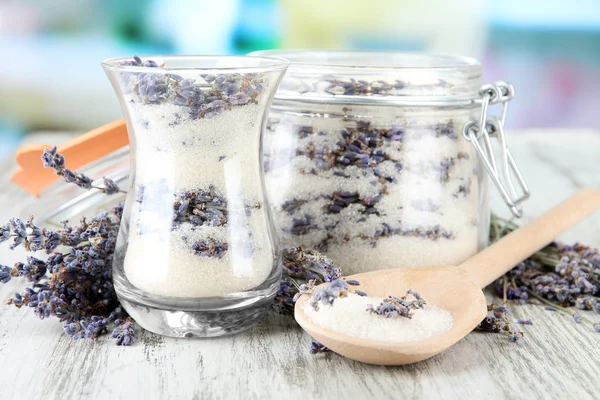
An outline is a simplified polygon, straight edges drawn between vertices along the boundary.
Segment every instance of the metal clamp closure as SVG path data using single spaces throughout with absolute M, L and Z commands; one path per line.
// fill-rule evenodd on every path
M 463 135 L 466 140 L 470 141 L 481 158 L 490 176 L 513 215 L 519 218 L 524 214 L 521 203 L 530 197 L 530 191 L 507 146 L 505 134 L 503 129 L 508 103 L 514 96 L 514 86 L 505 82 L 497 82 L 493 84 L 485 85 L 479 91 L 482 103 L 481 114 L 479 121 L 471 120 L 463 126 Z M 502 104 L 500 116 L 488 116 L 489 105 Z M 492 145 L 491 137 L 498 139 L 500 150 L 499 158 L 495 155 Z M 515 188 L 514 177 L 518 183 L 519 193 Z

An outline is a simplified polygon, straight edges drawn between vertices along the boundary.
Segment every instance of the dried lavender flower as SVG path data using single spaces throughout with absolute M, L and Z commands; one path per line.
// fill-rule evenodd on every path
M 105 194 L 116 194 L 122 192 L 114 181 L 107 178 L 103 178 L 104 182 L 104 187 L 93 186 L 91 178 L 86 175 L 70 170 L 65 167 L 65 160 L 63 155 L 57 153 L 57 147 L 54 146 L 50 149 L 44 149 L 41 159 L 45 168 L 52 168 L 58 176 L 62 176 L 65 181 L 69 183 L 73 183 L 79 187 L 88 190 L 92 188 L 96 189 Z
M 310 301 L 310 305 L 317 311 L 319 310 L 319 303 L 331 306 L 337 298 L 342 298 L 348 296 L 348 286 L 342 277 L 333 281 L 328 283 L 323 287 L 314 288 L 312 291 L 313 295 Z
M 414 310 L 424 308 L 425 302 L 419 294 L 413 290 L 409 289 L 404 296 L 400 297 L 390 296 L 382 301 L 378 306 L 368 305 L 366 310 L 371 313 L 377 314 L 386 318 L 393 318 L 397 317 L 412 318 Z
M 526 325 L 533 325 L 533 323 L 531 319 L 526 320 L 522 319 L 519 319 L 515 322 L 517 322 L 517 324 Z
M 229 247 L 228 242 L 219 242 L 213 239 L 208 239 L 204 240 L 195 242 L 192 246 L 192 248 L 198 256 L 220 258 L 224 256 L 227 251 Z
M 321 343 L 313 340 L 310 347 L 309 352 L 311 354 L 317 354 L 330 351 L 329 348 L 328 348 Z
M 99 190 L 106 194 L 110 195 L 119 193 L 120 189 L 116 183 L 112 180 L 105 177 L 103 177 L 104 186 L 103 188 L 99 188 Z
M 133 344 L 136 340 L 135 327 L 135 323 L 132 318 L 128 318 L 124 321 L 118 320 L 114 321 L 116 326 L 111 335 L 116 340 L 115 344 L 127 346 Z
M 522 332 L 512 330 L 510 322 L 506 314 L 507 314 L 508 310 L 506 306 L 496 306 L 493 304 L 488 305 L 488 312 L 492 312 L 492 315 L 488 315 L 476 328 L 476 329 L 487 332 L 498 333 L 505 333 L 511 342 L 515 342 L 524 337 L 524 333 Z M 529 321 L 518 320 L 517 323 L 523 323 L 528 324 Z
M 11 280 L 11 276 L 12 268 L 9 267 L 4 265 L 0 265 L 0 282 L 2 283 L 6 283 L 10 281 Z
M 4 226 L 0 226 L 0 243 L 1 243 L 8 240 L 11 236 L 11 228 L 9 223 L 8 223 Z
M 323 283 L 339 280 L 340 282 L 334 284 L 330 290 L 334 290 L 334 294 L 338 294 L 338 288 L 345 285 L 348 291 L 348 285 L 355 286 L 361 284 L 355 280 L 345 281 L 341 271 L 338 267 L 333 264 L 332 260 L 322 254 L 317 250 L 305 251 L 301 245 L 300 247 L 287 248 L 282 251 L 282 257 L 283 275 L 279 290 L 275 298 L 274 308 L 281 313 L 292 314 L 295 301 L 301 294 L 307 293 L 314 294 L 315 287 Z M 332 293 L 326 292 L 319 294 L 321 301 L 329 299 Z
M 509 340 L 512 342 L 516 342 L 525 336 L 523 332 L 510 332 L 508 335 Z

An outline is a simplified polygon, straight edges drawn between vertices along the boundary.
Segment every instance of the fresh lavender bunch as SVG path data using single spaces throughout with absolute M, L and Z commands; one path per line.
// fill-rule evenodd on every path
M 103 187 L 93 186 L 91 178 L 86 175 L 70 170 L 65 167 L 65 160 L 63 155 L 57 153 L 57 147 L 55 145 L 50 149 L 44 149 L 42 157 L 43 164 L 45 168 L 53 168 L 57 175 L 62 176 L 65 181 L 69 183 L 73 183 L 79 187 L 88 190 L 93 188 L 98 190 L 105 194 L 110 194 L 124 193 L 113 180 L 103 177 L 104 185 Z
M 600 254 L 598 249 L 594 249 L 580 244 L 569 246 L 554 242 L 539 251 L 496 281 L 495 286 L 496 294 L 503 298 L 505 302 L 512 300 L 525 304 L 532 298 L 544 304 L 548 310 L 559 311 L 569 314 L 577 324 L 586 321 L 595 331 L 600 332 L 600 322 L 594 321 L 572 309 L 587 310 L 600 315 Z M 493 216 L 491 228 L 491 241 L 496 240 L 517 228 L 516 224 Z
M 26 223 L 15 217 L 1 229 L 0 241 L 11 241 L 10 248 L 24 247 L 26 251 L 33 252 L 41 250 L 50 256 L 45 261 L 29 255 L 26 262 L 18 262 L 12 268 L 4 265 L 0 266 L 0 281 L 5 284 L 13 278 L 21 278 L 31 283 L 22 292 L 18 292 L 6 302 L 19 308 L 24 307 L 33 308 L 35 313 L 42 319 L 55 317 L 65 324 L 64 331 L 73 338 L 95 338 L 107 332 L 111 325 L 115 327 L 115 332 L 124 331 L 128 339 L 117 340 L 117 344 L 132 344 L 135 340 L 135 335 L 131 336 L 132 321 L 126 321 L 130 325 L 124 326 L 122 320 L 128 316 L 121 308 L 117 299 L 112 280 L 112 261 L 123 205 L 114 208 L 112 214 L 103 213 L 89 220 L 82 218 L 79 226 L 69 226 L 66 221 L 61 229 L 54 230 L 42 229 L 35 225 L 31 217 Z

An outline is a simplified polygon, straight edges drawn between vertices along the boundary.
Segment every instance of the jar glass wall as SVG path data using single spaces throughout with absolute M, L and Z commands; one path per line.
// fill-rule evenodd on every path
M 480 108 L 478 91 L 482 84 L 480 66 L 476 61 L 466 58 L 395 53 L 302 52 L 269 51 L 258 54 L 289 58 L 292 62 L 272 105 L 265 135 L 264 166 L 267 191 L 281 248 L 301 245 L 323 251 L 348 274 L 372 270 L 407 266 L 456 265 L 468 258 L 488 243 L 489 211 L 487 174 L 472 145 L 463 137 L 462 128 L 467 121 L 479 118 Z
M 277 289 L 280 273 L 272 233 L 272 224 L 265 198 L 260 159 L 261 132 L 268 108 L 287 65 L 284 60 L 255 57 L 168 56 L 144 59 L 114 59 L 105 61 L 103 65 L 122 104 L 129 134 L 131 153 L 130 182 L 116 248 L 113 273 L 117 293 L 123 306 L 141 326 L 156 333 L 174 336 L 214 336 L 238 332 L 252 326 L 264 312 Z

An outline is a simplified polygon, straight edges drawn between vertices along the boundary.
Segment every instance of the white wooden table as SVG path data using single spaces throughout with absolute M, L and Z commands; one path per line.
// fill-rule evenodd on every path
M 524 341 L 511 344 L 504 335 L 473 332 L 445 353 L 423 362 L 403 367 L 383 367 L 360 364 L 333 354 L 309 355 L 310 338 L 289 317 L 273 316 L 256 328 L 237 336 L 202 340 L 171 339 L 145 332 L 138 332 L 139 342 L 131 347 L 116 347 L 108 337 L 93 341 L 72 341 L 63 334 L 60 322 L 38 320 L 29 309 L 0 306 L 0 399 L 238 399 L 299 398 L 340 399 L 364 398 L 377 399 L 469 399 L 473 398 L 500 399 L 557 398 L 600 399 L 600 334 L 585 326 L 575 324 L 569 316 L 544 310 L 541 306 L 512 304 L 510 317 L 532 319 L 535 325 L 520 327 L 526 334 Z M 588 131 L 511 132 L 509 143 L 534 194 L 526 206 L 527 219 L 537 215 L 584 186 L 600 187 L 600 134 Z M 0 166 L 0 222 L 20 212 L 27 193 L 7 183 L 13 160 L 5 160 Z M 561 238 L 570 242 L 578 241 L 600 247 L 600 212 Z M 0 263 L 13 263 L 17 257 L 2 245 Z M 8 298 L 16 287 L 12 282 L 0 288 L 0 301 Z M 505 213 L 505 206 L 495 198 L 493 209 Z M 590 317 L 600 320 L 600 316 L 590 313 Z

